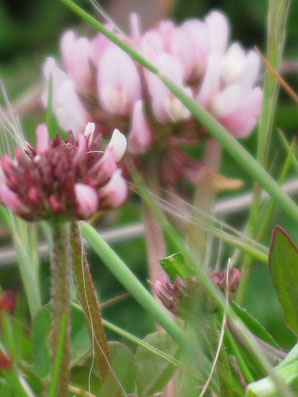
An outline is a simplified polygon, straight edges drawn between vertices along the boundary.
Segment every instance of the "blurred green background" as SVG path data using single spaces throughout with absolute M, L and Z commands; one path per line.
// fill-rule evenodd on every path
M 81 31 L 92 34 L 92 30 L 87 27 L 57 0 L 42 1 L 38 0 L 16 1 L 0 0 L 0 74 L 12 103 L 28 92 L 41 81 L 41 68 L 45 57 L 49 55 L 58 56 L 58 47 L 59 37 L 64 30 L 70 27 L 78 27 Z M 132 0 L 105 1 L 100 3 L 109 14 L 125 29 L 130 11 L 138 11 L 144 26 L 150 26 L 166 15 L 178 21 L 193 17 L 203 17 L 210 9 L 219 8 L 225 12 L 231 23 L 232 39 L 239 41 L 248 48 L 257 45 L 264 54 L 267 1 L 253 0 L 236 1 L 232 0 L 219 1 L 211 0 L 156 1 L 150 0 L 136 1 Z M 245 306 L 262 322 L 283 347 L 289 348 L 296 340 L 283 324 L 281 312 L 271 286 L 267 267 L 260 263 L 254 263 L 245 302 Z M 273 175 L 278 175 L 281 165 L 285 158 L 285 153 L 276 134 L 277 127 L 284 131 L 289 140 L 297 133 L 298 117 L 297 107 L 285 93 L 281 92 L 273 133 L 273 142 L 270 155 L 270 169 Z M 104 311 L 104 317 L 142 337 L 153 330 L 153 322 L 132 299 L 128 298 L 125 302 L 120 303 Z M 288 71 L 284 76 L 296 92 L 298 92 L 298 2 L 293 0 L 290 12 L 283 68 Z M 114 248 L 145 284 L 147 277 L 145 247 L 142 236 L 136 239 L 125 242 L 114 244 Z M 91 269 L 103 300 L 110 298 L 124 292 L 123 288 L 109 273 L 96 257 L 90 254 Z M 131 197 L 130 201 L 116 217 L 119 225 L 139 221 L 141 216 L 138 197 Z M 224 175 L 245 180 L 245 190 L 251 189 L 252 183 L 228 155 L 224 154 L 222 166 Z M 15 266 L 9 267 L 0 267 L 1 286 L 5 289 L 16 288 L 21 292 L 20 280 Z M 22 117 L 22 123 L 26 136 L 31 137 L 36 124 L 44 118 L 44 111 L 38 106 L 35 111 Z M 286 229 L 293 239 L 298 244 L 298 226 L 278 210 L 275 213 L 272 225 L 279 223 Z M 43 259 L 41 269 L 41 280 L 44 302 L 49 298 L 49 263 Z M 244 223 L 246 214 L 241 213 L 227 218 L 230 223 L 239 227 Z M 244 144 L 254 154 L 256 137 L 252 135 Z M 93 9 L 87 0 L 79 3 L 89 10 Z M 226 248 L 223 257 L 223 264 L 231 251 Z M 270 234 L 265 242 L 269 244 Z

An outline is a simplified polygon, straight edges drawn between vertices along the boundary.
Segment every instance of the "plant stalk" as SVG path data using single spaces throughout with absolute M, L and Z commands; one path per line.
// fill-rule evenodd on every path
M 64 321 L 65 328 L 65 332 L 59 369 L 55 396 L 60 397 L 64 397 L 68 395 L 68 391 L 70 376 L 70 284 L 69 241 L 69 223 L 62 220 L 56 219 L 50 223 L 52 235 L 52 239 L 51 272 L 52 313 L 52 378 L 54 375 L 54 365 L 58 349 L 60 332 L 62 332 L 62 326 Z
M 82 307 L 88 333 L 94 353 L 94 358 L 99 371 L 99 376 L 103 384 L 111 368 L 111 358 L 105 333 L 102 322 L 98 300 L 92 281 L 87 259 L 84 251 L 81 233 L 79 225 L 76 221 L 71 224 L 71 240 L 70 238 L 71 247 L 72 267 L 74 275 L 78 298 Z M 113 396 L 122 396 L 117 383 L 112 389 L 118 389 L 118 392 L 113 394 Z

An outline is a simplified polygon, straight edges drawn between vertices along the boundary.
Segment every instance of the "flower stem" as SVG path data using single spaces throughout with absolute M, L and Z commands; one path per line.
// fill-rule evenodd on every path
M 54 363 L 58 352 L 59 336 L 62 330 L 63 320 L 65 328 L 64 343 L 63 345 L 56 390 L 57 390 L 57 397 L 63 397 L 68 395 L 68 390 L 70 374 L 70 277 L 69 252 L 69 223 L 57 219 L 50 223 L 52 234 L 52 243 L 53 241 L 51 261 L 52 316 L 52 377 L 54 374 Z
M 111 369 L 111 358 L 104 329 L 103 327 L 97 295 L 93 285 L 89 268 L 82 242 L 82 238 L 80 228 L 78 222 L 73 222 L 71 225 L 71 237 L 70 241 L 71 247 L 72 266 L 78 297 L 83 310 L 85 321 L 94 354 L 94 358 L 99 371 L 99 376 L 103 384 L 108 385 L 110 396 L 117 397 L 122 395 L 117 381 Z

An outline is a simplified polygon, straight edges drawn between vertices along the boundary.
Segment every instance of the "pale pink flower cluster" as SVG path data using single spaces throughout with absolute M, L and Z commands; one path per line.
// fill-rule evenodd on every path
M 126 53 L 99 33 L 91 40 L 84 37 L 77 38 L 73 31 L 68 31 L 63 34 L 61 41 L 62 60 L 65 71 L 60 69 L 53 58 L 48 58 L 44 67 L 44 73 L 48 82 L 51 74 L 53 81 L 53 109 L 62 128 L 71 129 L 76 134 L 90 120 L 96 123 L 102 132 L 109 133 L 116 127 L 128 133 L 128 151 L 133 154 L 145 153 L 157 138 L 159 131 L 170 130 L 171 135 L 183 135 L 186 126 L 191 126 L 195 133 L 201 130 L 200 126 L 192 120 L 190 113 L 181 103 L 163 84 L 158 77 L 136 63 Z M 208 110 L 233 136 L 241 138 L 248 136 L 254 128 L 260 109 L 263 91 L 256 84 L 259 75 L 260 61 L 255 51 L 245 51 L 237 41 L 229 45 L 229 24 L 225 16 L 219 11 L 211 11 L 204 20 L 192 19 L 178 25 L 169 20 L 160 22 L 158 26 L 141 35 L 137 18 L 132 18 L 132 32 L 129 39 L 145 57 L 179 86 L 201 106 Z M 43 97 L 45 106 L 47 101 L 47 91 Z

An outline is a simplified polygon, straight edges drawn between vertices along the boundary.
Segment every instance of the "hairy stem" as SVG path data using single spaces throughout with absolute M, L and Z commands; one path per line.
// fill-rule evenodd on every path
M 111 358 L 104 329 L 103 327 L 99 305 L 95 289 L 94 289 L 88 264 L 84 250 L 82 240 L 79 224 L 76 222 L 71 223 L 71 240 L 70 238 L 71 248 L 72 265 L 78 297 L 83 310 L 85 321 L 94 354 L 94 358 L 99 371 L 99 376 L 103 384 L 109 373 L 108 381 L 110 389 L 110 396 L 122 396 L 118 384 L 111 371 Z
M 51 272 L 52 306 L 52 375 L 53 377 L 54 365 L 59 343 L 59 336 L 62 331 L 62 319 L 65 323 L 65 333 L 59 369 L 56 392 L 57 397 L 63 397 L 68 395 L 68 391 L 70 374 L 70 275 L 69 252 L 69 223 L 60 220 L 51 221 L 52 241 Z

